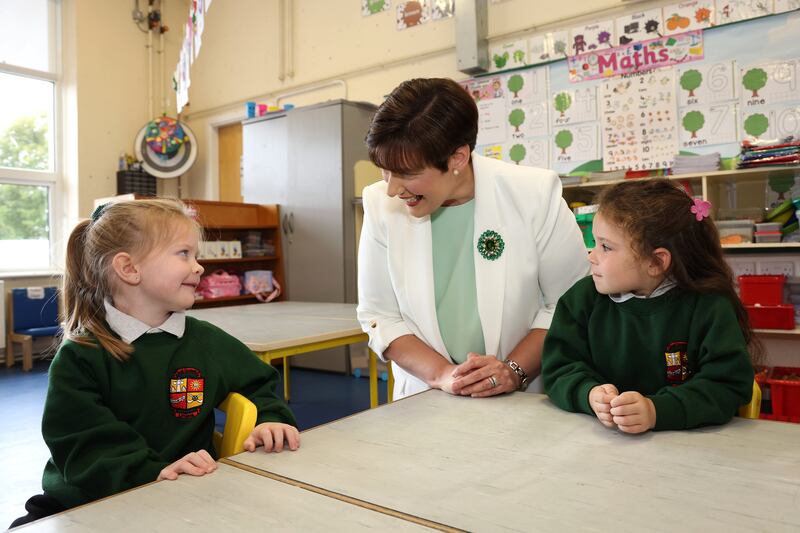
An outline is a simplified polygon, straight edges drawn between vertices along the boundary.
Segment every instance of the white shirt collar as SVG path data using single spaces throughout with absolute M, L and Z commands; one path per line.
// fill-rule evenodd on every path
M 106 299 L 104 303 L 106 314 L 106 320 L 110 327 L 125 343 L 130 344 L 145 334 L 164 332 L 172 334 L 178 338 L 182 337 L 185 331 L 185 322 L 186 316 L 184 312 L 173 312 L 160 326 L 153 328 L 141 321 L 117 309 Z
M 654 298 L 663 294 L 674 288 L 677 284 L 674 278 L 669 277 L 664 279 L 660 285 L 648 296 L 639 295 L 629 292 L 621 294 L 609 294 L 609 297 L 616 303 L 622 303 L 632 298 L 638 298 L 643 299 Z

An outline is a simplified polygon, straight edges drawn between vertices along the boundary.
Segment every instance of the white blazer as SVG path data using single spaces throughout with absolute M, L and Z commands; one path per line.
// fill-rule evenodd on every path
M 532 328 L 549 329 L 557 300 L 569 288 L 589 272 L 587 252 L 574 216 L 563 199 L 560 179 L 554 171 L 514 165 L 472 154 L 475 179 L 474 254 L 478 310 L 487 352 L 503 361 Z M 364 218 L 358 256 L 358 321 L 370 338 L 369 347 L 384 360 L 383 353 L 390 343 L 402 335 L 413 334 L 452 363 L 439 331 L 435 304 L 430 217 L 416 218 L 409 214 L 402 200 L 388 196 L 386 182 L 378 182 L 363 190 Z M 477 250 L 478 239 L 486 229 L 500 234 L 506 246 L 502 254 L 495 262 L 484 259 Z M 394 364 L 395 399 L 428 389 L 425 383 Z M 541 393 L 542 386 L 537 378 L 528 390 Z

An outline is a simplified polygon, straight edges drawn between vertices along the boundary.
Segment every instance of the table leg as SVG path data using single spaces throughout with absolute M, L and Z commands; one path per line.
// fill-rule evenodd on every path
M 388 374 L 387 387 L 387 403 L 392 403 L 393 399 L 394 379 L 392 369 L 393 364 L 391 361 L 387 363 Z
M 284 355 L 283 360 L 283 366 L 284 376 L 283 374 L 284 382 L 284 397 L 287 404 L 290 400 L 290 370 L 289 357 Z
M 377 363 L 376 354 L 370 349 L 368 349 L 369 353 L 369 375 L 370 397 L 370 408 L 376 408 L 378 405 L 378 388 Z

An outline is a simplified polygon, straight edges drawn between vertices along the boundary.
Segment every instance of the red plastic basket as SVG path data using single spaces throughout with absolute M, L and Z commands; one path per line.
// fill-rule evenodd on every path
M 783 290 L 786 279 L 784 275 L 745 275 L 738 277 L 740 292 L 740 298 L 743 303 L 747 305 L 752 305 L 756 304 L 765 305 L 778 305 L 783 303 Z
M 795 329 L 794 316 L 794 306 L 786 304 L 779 305 L 744 305 L 750 321 L 751 328 L 792 330 Z
M 779 419 L 783 417 L 794 418 L 800 417 L 800 368 L 794 367 L 774 367 L 767 381 L 770 385 L 773 416 Z

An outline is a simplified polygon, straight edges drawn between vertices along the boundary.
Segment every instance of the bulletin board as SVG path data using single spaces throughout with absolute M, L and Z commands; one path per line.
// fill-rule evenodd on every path
M 800 40 L 797 36 L 800 25 L 800 0 L 749 1 L 697 0 L 625 15 L 620 18 L 492 45 L 490 52 L 493 73 L 460 82 L 477 102 L 480 119 L 477 152 L 518 164 L 551 168 L 564 175 L 572 172 L 629 169 L 646 170 L 671 167 L 675 155 L 719 152 L 724 159 L 737 156 L 740 141 L 746 138 L 771 139 L 800 135 Z M 652 68 L 641 67 L 647 59 L 659 63 Z M 626 68 L 639 62 L 639 69 Z

